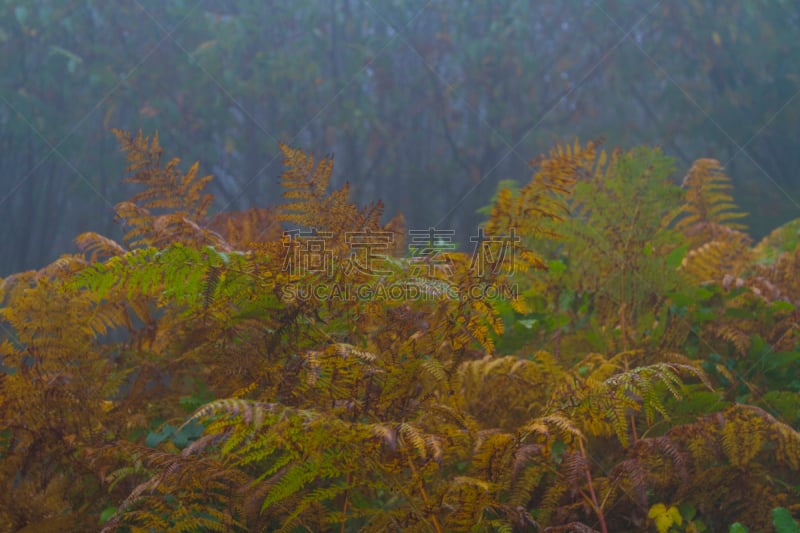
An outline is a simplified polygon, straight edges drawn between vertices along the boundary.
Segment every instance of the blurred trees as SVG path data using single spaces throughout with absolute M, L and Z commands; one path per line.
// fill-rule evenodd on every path
M 297 0 L 290 3 L 258 0 L 191 2 L 57 0 L 0 1 L 0 203 L 6 215 L 0 229 L 0 274 L 38 266 L 70 248 L 69 237 L 87 229 L 113 234 L 111 206 L 129 195 L 118 184 L 123 163 L 109 128 L 159 130 L 163 143 L 218 176 L 213 185 L 220 209 L 277 202 L 280 140 L 317 153 L 335 152 L 338 185 L 348 179 L 356 201 L 363 203 L 383 197 L 390 212 L 403 211 L 410 227 L 456 229 L 461 243 L 480 221 L 475 209 L 487 203 L 500 178 L 526 179 L 528 159 L 555 141 L 603 136 L 615 145 L 658 144 L 685 165 L 698 157 L 717 156 L 745 192 L 740 203 L 753 214 L 750 226 L 759 234 L 798 214 L 797 182 L 800 100 L 799 4 L 788 0 L 684 0 L 669 2 L 614 0 L 559 2 L 420 0 Z

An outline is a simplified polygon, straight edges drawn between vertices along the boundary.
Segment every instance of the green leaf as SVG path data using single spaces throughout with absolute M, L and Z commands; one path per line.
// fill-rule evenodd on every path
M 98 521 L 102 524 L 108 522 L 117 512 L 117 507 L 106 507 L 101 513 Z
M 148 447 L 153 448 L 157 446 L 162 442 L 169 438 L 175 433 L 176 427 L 168 424 L 163 427 L 157 432 L 150 432 L 147 437 L 144 444 Z
M 730 317 L 737 318 L 744 318 L 742 319 L 752 318 L 753 314 L 750 310 L 738 308 L 729 308 L 725 310 L 725 315 Z
M 697 510 L 691 503 L 685 502 L 679 505 L 680 514 L 688 521 L 693 520 L 696 515 Z
M 788 510 L 782 507 L 773 509 L 772 514 L 773 520 L 773 524 L 777 533 L 800 533 L 800 528 Z
M 183 425 L 172 437 L 172 441 L 178 449 L 183 449 L 202 435 L 204 431 L 204 427 L 195 420 L 191 420 L 188 424 Z
M 552 274 L 557 275 L 563 273 L 566 269 L 566 264 L 560 260 L 551 260 L 547 264 L 548 271 Z
M 787 312 L 792 312 L 795 310 L 795 306 L 792 303 L 784 301 L 776 301 L 771 304 L 772 311 L 777 312 L 783 311 Z
M 671 269 L 677 269 L 680 265 L 688 250 L 688 245 L 684 245 L 676 248 L 671 251 L 665 258 L 666 266 Z
M 698 287 L 695 291 L 694 297 L 698 300 L 707 300 L 714 296 L 715 291 L 709 289 L 704 287 Z

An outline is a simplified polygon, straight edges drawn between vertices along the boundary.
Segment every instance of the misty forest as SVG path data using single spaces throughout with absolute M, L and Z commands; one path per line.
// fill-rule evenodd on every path
M 795 0 L 138 0 L 0 0 L 0 308 L 0 533 L 102 532 L 731 532 L 800 532 L 800 34 L 800 4 Z

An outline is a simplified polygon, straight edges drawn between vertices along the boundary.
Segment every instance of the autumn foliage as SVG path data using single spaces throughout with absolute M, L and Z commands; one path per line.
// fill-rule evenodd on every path
M 329 192 L 333 162 L 284 145 L 283 206 L 209 215 L 212 199 L 196 164 L 182 172 L 178 158 L 165 161 L 158 138 L 115 131 L 129 162 L 127 180 L 142 189 L 115 210 L 125 232 L 123 243 L 89 232 L 75 238 L 81 253 L 62 257 L 40 270 L 15 274 L 0 282 L 0 485 L 0 531 L 643 531 L 720 531 L 737 521 L 759 530 L 770 526 L 774 508 L 798 512 L 800 378 L 797 368 L 800 247 L 795 224 L 754 245 L 746 234 L 721 165 L 712 159 L 696 161 L 678 187 L 672 161 L 653 148 L 605 152 L 595 143 L 563 145 L 532 162 L 536 172 L 523 187 L 499 189 L 480 239 L 458 251 L 443 235 L 407 230 L 399 216 L 384 224 L 381 203 L 361 208 L 350 203 L 347 187 Z

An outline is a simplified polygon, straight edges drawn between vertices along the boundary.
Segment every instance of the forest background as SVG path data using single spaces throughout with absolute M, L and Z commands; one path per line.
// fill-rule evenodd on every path
M 734 181 L 736 201 L 750 216 L 745 222 L 755 238 L 798 215 L 798 135 L 800 74 L 800 4 L 788 0 L 574 1 L 562 2 L 419 0 L 366 1 L 354 0 L 125 1 L 97 2 L 87 0 L 18 2 L 0 0 L 0 202 L 6 217 L 0 228 L 0 276 L 41 266 L 74 249 L 71 240 L 84 230 L 120 238 L 111 208 L 133 191 L 119 181 L 124 165 L 110 127 L 159 132 L 162 143 L 189 161 L 199 160 L 202 173 L 213 173 L 214 212 L 279 203 L 280 140 L 317 154 L 336 153 L 334 188 L 349 180 L 352 200 L 363 205 L 381 197 L 390 213 L 403 212 L 409 228 L 455 229 L 462 244 L 482 220 L 475 210 L 486 204 L 502 179 L 526 179 L 528 159 L 563 141 L 604 138 L 610 146 L 660 145 L 676 162 L 681 176 L 698 157 L 717 157 Z

